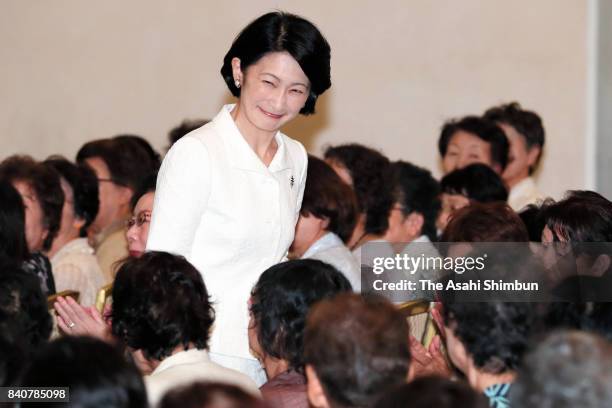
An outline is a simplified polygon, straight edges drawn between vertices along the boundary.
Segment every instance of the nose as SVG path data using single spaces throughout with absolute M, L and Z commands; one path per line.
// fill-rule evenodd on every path
M 461 169 L 471 164 L 471 159 L 466 155 L 461 155 L 458 159 L 456 164 L 456 168 L 454 169 Z
M 136 230 L 137 226 L 135 225 L 131 225 L 126 232 L 126 237 L 129 243 L 130 242 L 131 243 L 136 241 L 138 239 L 137 237 Z
M 281 113 L 284 108 L 286 101 L 286 90 L 282 87 L 279 86 L 275 91 L 275 95 L 274 93 L 272 100 L 273 104 L 273 108 L 277 111 L 274 113 Z

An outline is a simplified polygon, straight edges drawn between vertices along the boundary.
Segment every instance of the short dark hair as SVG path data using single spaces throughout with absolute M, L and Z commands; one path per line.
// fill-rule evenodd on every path
M 131 144 L 137 146 L 146 152 L 149 157 L 153 172 L 159 169 L 161 165 L 161 156 L 144 137 L 138 135 L 128 134 L 121 134 L 113 137 L 113 139 L 125 147 L 126 146 Z
M 528 242 L 529 238 L 527 230 L 524 224 L 520 218 L 507 204 L 501 203 L 489 203 L 485 204 L 477 203 L 473 203 L 465 207 L 460 209 L 453 213 L 440 239 L 441 242 Z
M 156 171 L 159 167 L 157 162 L 153 160 L 150 152 L 132 139 L 119 138 L 117 139 L 101 139 L 92 141 L 85 144 L 81 147 L 77 154 L 76 159 L 77 163 L 83 163 L 88 159 L 97 157 L 105 163 L 109 171 L 111 179 L 115 184 L 129 188 L 134 192 L 146 176 Z
M 464 346 L 468 354 L 473 360 L 475 366 L 486 373 L 497 374 L 515 370 L 518 366 L 529 345 L 529 340 L 534 331 L 536 318 L 534 305 L 526 302 L 496 302 L 468 302 L 449 302 L 443 304 L 443 314 L 445 325 L 451 329 L 457 338 Z
M 42 250 L 49 250 L 56 235 L 60 227 L 64 196 L 60 181 L 59 175 L 52 169 L 45 166 L 41 163 L 36 161 L 30 156 L 24 156 L 14 155 L 4 160 L 0 165 L 0 179 L 14 183 L 20 181 L 26 183 L 32 188 L 41 207 L 43 214 L 43 221 L 44 225 L 48 231 L 47 235 L 43 241 Z
M 383 234 L 388 228 L 388 215 L 393 203 L 389 179 L 390 163 L 387 157 L 375 150 L 359 144 L 353 143 L 327 148 L 324 154 L 326 160 L 337 162 L 348 170 L 351 176 L 360 213 L 366 214 L 365 232 L 375 234 Z
M 524 110 L 518 102 L 512 102 L 507 104 L 503 104 L 489 109 L 484 113 L 483 117 L 493 122 L 505 124 L 511 126 L 524 138 L 528 150 L 535 147 L 543 148 L 545 141 L 545 132 L 541 118 L 537 113 L 528 110 Z
M 84 221 L 84 223 L 80 230 L 80 237 L 86 237 L 88 228 L 95 219 L 99 209 L 98 182 L 95 174 L 92 169 L 84 165 L 75 165 L 63 157 L 59 156 L 51 156 L 42 163 L 54 169 L 70 186 L 73 192 L 74 198 L 73 208 L 76 216 Z
M 157 191 L 156 190 L 157 171 L 156 173 L 151 174 L 144 178 L 143 182 L 137 188 L 132 196 L 130 203 L 130 207 L 133 212 L 136 205 L 141 198 L 148 193 Z
M 322 301 L 313 306 L 308 316 L 305 334 L 305 363 L 313 367 L 328 399 L 342 406 L 370 406 L 387 390 L 407 381 L 411 355 L 408 342 L 409 330 L 408 323 L 400 311 L 389 301 L 378 296 L 351 294 L 339 294 L 333 298 Z
M 302 259 L 280 263 L 269 268 L 260 276 L 251 293 L 252 304 L 250 310 L 253 316 L 259 343 L 266 355 L 279 359 L 287 360 L 291 369 L 302 372 L 304 364 L 303 357 L 304 344 L 303 340 L 307 314 L 313 304 L 320 300 L 331 297 L 339 292 L 351 292 L 351 284 L 336 268 L 319 260 L 307 259 Z
M 459 130 L 474 135 L 490 145 L 491 155 L 491 159 L 493 163 L 499 164 L 503 171 L 508 163 L 509 143 L 502 129 L 493 121 L 476 116 L 467 116 L 460 119 L 452 119 L 444 123 L 438 142 L 438 151 L 443 158 L 446 154 L 448 146 L 452 138 Z
M 454 170 L 443 177 L 440 183 L 442 193 L 463 195 L 471 200 L 483 203 L 500 201 L 507 202 L 508 195 L 508 191 L 499 175 L 488 166 L 480 163 L 474 163 L 463 168 Z
M 466 383 L 461 381 L 454 381 L 446 378 L 431 376 L 417 378 L 409 383 L 401 385 L 388 393 L 377 402 L 374 408 L 404 408 L 408 406 L 411 408 L 454 408 L 458 407 L 465 408 L 485 408 L 489 407 L 488 402 L 484 395 L 476 391 Z
M 436 240 L 436 221 L 441 208 L 440 193 L 440 185 L 433 177 L 430 171 L 407 162 L 401 161 L 391 163 L 391 174 L 393 197 L 394 201 L 401 205 L 403 215 L 406 216 L 414 212 L 422 215 L 424 220 L 422 228 L 422 234 L 426 235 L 432 241 Z
M 327 230 L 336 234 L 346 243 L 350 238 L 356 223 L 357 211 L 357 204 L 354 192 L 335 172 L 326 162 L 316 157 L 309 155 L 306 182 L 300 214 L 306 216 L 311 214 L 319 218 L 329 220 Z
M 594 191 L 569 191 L 563 200 L 545 207 L 542 214 L 549 229 L 558 237 L 574 242 L 612 242 L 612 202 Z
M 20 330 L 20 340 L 27 350 L 32 350 L 46 342 L 49 338 L 52 330 L 52 319 L 48 311 L 46 298 L 41 289 L 41 285 L 38 276 L 26 272 L 14 264 L 2 264 L 0 276 L 0 321 L 13 321 Z
M 66 336 L 49 343 L 38 352 L 24 375 L 21 386 L 28 387 L 69 387 L 70 406 L 81 407 L 136 408 L 148 406 L 146 391 L 141 375 L 133 362 L 127 360 L 119 349 L 98 339 L 84 337 Z M 61 407 L 66 406 L 66 402 L 46 402 L 48 407 Z M 22 406 L 41 406 L 36 403 L 22 403 Z
M 129 258 L 118 270 L 114 283 L 112 293 L 113 300 L 112 333 L 133 349 L 141 349 L 146 357 L 161 360 L 170 355 L 175 348 L 182 345 L 186 350 L 191 342 L 198 349 L 207 349 L 210 335 L 209 331 L 214 321 L 214 313 L 206 287 L 198 270 L 183 257 L 163 252 L 150 251 L 138 258 Z
M 169 131 L 168 135 L 169 147 L 170 147 L 184 136 L 192 131 L 197 129 L 201 127 L 210 122 L 210 120 L 206 119 L 192 119 L 194 120 L 185 119 L 183 122 Z
M 281 11 L 277 11 L 262 15 L 245 27 L 235 39 L 224 58 L 221 74 L 232 94 L 236 97 L 240 97 L 240 88 L 235 86 L 231 62 L 234 57 L 240 58 L 242 71 L 246 70 L 250 65 L 254 64 L 267 53 L 274 52 L 287 52 L 294 58 L 310 81 L 310 92 L 307 100 L 300 113 L 306 115 L 314 113 L 317 97 L 331 86 L 330 71 L 330 61 L 331 53 L 329 44 L 315 25 L 299 16 Z
M 542 232 L 545 226 L 545 221 L 543 217 L 543 208 L 547 205 L 545 201 L 542 205 L 534 204 L 530 204 L 524 207 L 518 214 L 521 219 L 525 225 L 529 236 L 529 240 L 533 242 L 541 242 L 541 238 Z
M 266 408 L 265 403 L 242 389 L 234 385 L 210 382 L 196 382 L 188 385 L 175 388 L 166 393 L 162 399 L 159 406 L 161 408 L 217 408 L 221 407 L 226 408 Z
M 610 368 L 612 364 L 612 345 L 596 335 L 578 331 L 563 331 L 552 333 L 527 354 L 510 392 L 512 405 L 526 408 L 545 407 L 567 407 L 578 406 L 586 408 L 594 408 L 612 406 L 612 390 L 610 386 Z
M 0 221 L 0 258 L 11 259 L 16 265 L 20 265 L 29 255 L 25 233 L 25 213 L 23 201 L 19 193 L 9 181 L 0 181 Z

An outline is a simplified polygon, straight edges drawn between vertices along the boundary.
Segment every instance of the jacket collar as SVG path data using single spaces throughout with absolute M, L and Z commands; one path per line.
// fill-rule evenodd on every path
M 231 166 L 243 170 L 266 174 L 270 172 L 276 172 L 291 168 L 291 164 L 287 153 L 287 149 L 281 132 L 277 132 L 275 137 L 278 147 L 276 154 L 267 168 L 246 141 L 238 129 L 233 119 L 230 114 L 235 105 L 233 104 L 224 105 L 213 121 L 216 129 L 221 136 L 228 152 L 228 156 Z

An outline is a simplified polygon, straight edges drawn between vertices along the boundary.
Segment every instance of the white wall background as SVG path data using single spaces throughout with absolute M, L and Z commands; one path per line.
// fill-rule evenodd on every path
M 40 159 L 57 152 L 72 158 L 83 142 L 127 132 L 144 135 L 160 150 L 166 143 L 166 132 L 184 118 L 212 117 L 230 96 L 218 72 L 224 55 L 238 30 L 258 15 L 276 8 L 301 14 L 317 24 L 332 45 L 332 89 L 319 100 L 318 115 L 293 122 L 285 132 L 303 142 L 316 155 L 324 145 L 355 141 L 379 148 L 393 159 L 401 158 L 429 168 L 439 175 L 436 145 L 439 129 L 446 118 L 482 111 L 493 104 L 515 100 L 543 115 L 547 133 L 546 153 L 538 177 L 542 190 L 557 197 L 568 188 L 586 188 L 588 163 L 595 159 L 587 156 L 588 12 L 587 0 L 474 0 L 288 1 L 263 0 L 223 2 L 195 0 L 109 0 L 102 2 L 78 0 L 1 0 L 0 21 L 0 159 L 14 153 L 28 153 Z

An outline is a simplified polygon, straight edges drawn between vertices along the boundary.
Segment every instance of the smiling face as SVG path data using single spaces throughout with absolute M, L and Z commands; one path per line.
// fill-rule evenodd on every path
M 234 57 L 232 64 L 234 79 L 240 83 L 241 89 L 240 98 L 232 114 L 239 129 L 246 135 L 261 132 L 274 133 L 287 123 L 297 116 L 307 100 L 310 90 L 310 82 L 298 63 L 291 55 L 285 52 L 273 52 L 265 55 L 255 63 L 249 66 L 243 71 L 240 65 L 240 59 Z
M 442 159 L 442 165 L 444 174 L 448 174 L 454 170 L 463 168 L 471 164 L 477 163 L 481 163 L 489 166 L 498 173 L 501 170 L 498 165 L 493 164 L 491 156 L 491 145 L 473 134 L 460 130 L 453 134 L 449 141 L 446 153 Z

